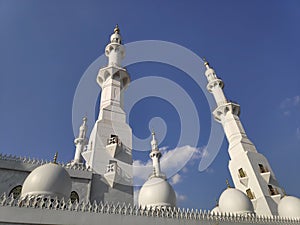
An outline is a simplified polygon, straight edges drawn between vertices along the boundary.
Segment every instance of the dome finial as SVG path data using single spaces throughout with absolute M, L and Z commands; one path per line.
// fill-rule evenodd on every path
M 152 138 L 155 138 L 155 132 L 153 128 L 151 134 L 152 134 Z
M 283 197 L 287 196 L 286 192 L 284 188 L 282 188 L 283 196 Z
M 114 29 L 114 32 L 112 34 L 110 38 L 110 43 L 116 43 L 121 44 L 122 40 L 121 39 L 120 30 L 118 25 L 117 23 Z M 113 62 L 119 65 L 121 63 L 119 62 L 115 62 L 115 61 Z
M 82 122 L 87 122 L 87 116 L 85 115 L 82 120 L 84 121 Z
M 120 32 L 120 30 L 118 25 L 117 23 L 114 29 L 114 33 L 119 34 Z
M 231 188 L 230 184 L 228 179 L 226 179 L 226 182 L 227 188 Z
M 58 152 L 56 152 L 53 159 L 53 163 L 56 164 L 57 164 Z
M 216 197 L 215 199 L 215 207 L 218 207 L 219 205 L 218 199 Z

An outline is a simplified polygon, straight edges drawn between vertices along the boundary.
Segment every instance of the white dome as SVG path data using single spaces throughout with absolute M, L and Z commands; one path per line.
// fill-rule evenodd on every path
M 278 205 L 278 212 L 279 216 L 286 217 L 300 217 L 300 199 L 296 197 L 292 196 L 284 196 L 280 201 Z
M 253 213 L 254 209 L 252 203 L 248 197 L 241 191 L 237 189 L 233 188 L 227 188 L 221 195 L 219 199 L 219 208 L 221 212 L 229 212 L 241 214 L 248 213 Z
M 64 197 L 68 199 L 70 196 L 72 185 L 71 179 L 67 171 L 61 166 L 54 163 L 49 163 L 36 168 L 28 175 L 23 184 L 21 195 L 22 198 L 29 195 L 40 196 L 46 196 L 54 198 L 58 197 L 59 199 Z
M 174 191 L 172 187 L 165 179 L 158 177 L 154 177 L 145 182 L 145 183 L 142 187 L 139 193 L 138 203 L 142 206 L 152 207 L 159 206 L 169 206 L 173 207 L 176 206 L 176 196 Z

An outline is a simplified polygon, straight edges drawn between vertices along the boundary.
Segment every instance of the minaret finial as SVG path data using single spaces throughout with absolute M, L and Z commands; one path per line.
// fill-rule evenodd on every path
M 155 133 L 153 129 L 151 135 L 152 133 L 152 142 L 151 140 L 152 151 L 158 151 L 158 147 L 156 138 L 155 137 Z
M 119 34 L 120 32 L 120 30 L 118 25 L 117 23 L 114 29 L 114 33 Z
M 155 132 L 153 128 L 151 133 L 153 138 L 155 138 Z
M 204 56 L 202 59 L 204 63 L 204 65 L 207 69 L 211 67 L 210 66 L 208 62 Z
M 228 179 L 226 179 L 226 182 L 227 188 L 231 188 L 230 184 Z
M 53 159 L 53 163 L 56 164 L 57 164 L 58 152 L 56 152 Z
M 215 198 L 215 207 L 218 207 L 219 205 L 217 198 Z

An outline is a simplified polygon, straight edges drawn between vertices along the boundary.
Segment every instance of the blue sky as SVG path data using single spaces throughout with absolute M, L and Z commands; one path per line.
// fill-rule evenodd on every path
M 299 24 L 300 18 L 299 1 L 163 1 L 33 1 L 0 0 L 0 114 L 1 134 L 0 151 L 4 153 L 46 159 L 51 159 L 56 151 L 60 152 L 59 160 L 67 162 L 72 158 L 74 153 L 72 119 L 72 105 L 77 85 L 89 65 L 102 55 L 115 24 L 119 24 L 124 43 L 146 40 L 159 40 L 176 43 L 201 56 L 205 56 L 225 83 L 225 92 L 228 98 L 241 104 L 241 119 L 248 135 L 259 151 L 267 157 L 278 180 L 288 194 L 300 196 L 300 181 L 297 174 L 300 170 L 298 160 L 300 156 L 300 78 L 299 74 L 300 32 Z M 200 156 L 195 157 L 173 178 L 174 188 L 180 197 L 179 206 L 193 208 L 213 208 L 216 199 L 225 187 L 225 179 L 230 177 L 227 166 L 229 158 L 227 151 L 228 141 L 224 140 L 222 147 L 216 158 L 207 170 L 199 172 L 198 167 Z M 202 150 L 207 144 L 211 127 L 211 119 L 209 106 L 203 90 L 183 71 L 166 64 L 151 62 L 131 64 L 127 68 L 133 81 L 149 76 L 159 76 L 178 84 L 188 93 L 198 113 L 201 129 L 198 142 L 195 147 Z M 160 98 L 151 97 L 142 99 L 132 108 L 129 121 L 135 135 L 142 139 L 150 136 L 149 121 L 155 117 L 161 117 L 166 125 L 166 135 L 159 145 L 167 152 L 176 148 L 181 126 L 177 110 L 167 101 Z M 145 162 L 148 152 L 134 151 L 135 159 Z M 159 128 L 164 127 L 158 125 L 156 132 L 160 135 Z M 199 71 L 199 76 L 204 76 L 203 71 Z

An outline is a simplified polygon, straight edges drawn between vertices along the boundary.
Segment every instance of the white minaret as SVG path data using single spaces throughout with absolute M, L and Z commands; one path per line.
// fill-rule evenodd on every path
M 217 122 L 221 123 L 224 129 L 229 145 L 228 151 L 231 159 L 229 162 L 229 168 L 235 187 L 245 193 L 252 201 L 255 211 L 259 215 L 278 215 L 277 208 L 278 203 L 283 193 L 267 160 L 262 154 L 258 153 L 253 143 L 248 139 L 239 117 L 240 111 L 240 107 L 238 104 L 228 101 L 225 96 L 223 90 L 224 85 L 222 80 L 217 77 L 215 71 L 209 65 L 207 61 L 204 64 L 206 68 L 205 74 L 208 81 L 207 90 L 214 95 L 217 106 L 213 113 L 214 117 Z
M 138 198 L 138 204 L 142 207 L 149 207 L 147 208 L 155 207 L 153 208 L 160 207 L 176 207 L 176 195 L 172 186 L 168 182 L 165 175 L 161 172 L 160 163 L 161 153 L 159 150 L 157 142 L 155 138 L 155 133 L 152 131 L 151 151 L 149 155 L 152 160 L 153 164 L 153 173 L 149 177 L 140 190 Z
M 152 139 L 151 143 L 152 149 L 149 155 L 152 160 L 153 164 L 153 172 L 152 176 L 157 177 L 164 177 L 165 179 L 165 175 L 161 173 L 160 163 L 161 153 L 158 148 L 157 141 L 155 137 L 155 133 L 153 130 L 152 135 Z
M 81 164 L 82 162 L 82 158 L 81 154 L 86 146 L 88 142 L 87 137 L 86 139 L 87 127 L 87 117 L 83 117 L 83 121 L 82 124 L 79 129 L 79 134 L 77 138 L 75 138 L 74 143 L 76 147 L 74 158 L 71 163 L 72 165 L 75 164 Z
M 121 67 L 121 62 L 125 55 L 125 49 L 123 45 L 119 27 L 116 26 L 113 33 L 110 38 L 110 42 L 105 49 L 105 54 L 108 58 L 108 63 L 106 67 L 100 69 L 97 78 L 97 82 L 102 90 L 100 104 L 100 111 L 90 136 L 87 150 L 82 155 L 86 161 L 86 165 L 92 169 L 97 174 L 101 176 L 110 188 L 115 189 L 110 191 L 103 190 L 104 193 L 98 190 L 91 194 L 92 198 L 100 201 L 113 200 L 133 203 L 133 190 L 132 185 L 133 181 L 132 168 L 132 131 L 130 127 L 126 122 L 126 115 L 123 109 L 123 93 L 130 81 L 130 77 L 125 68 Z

